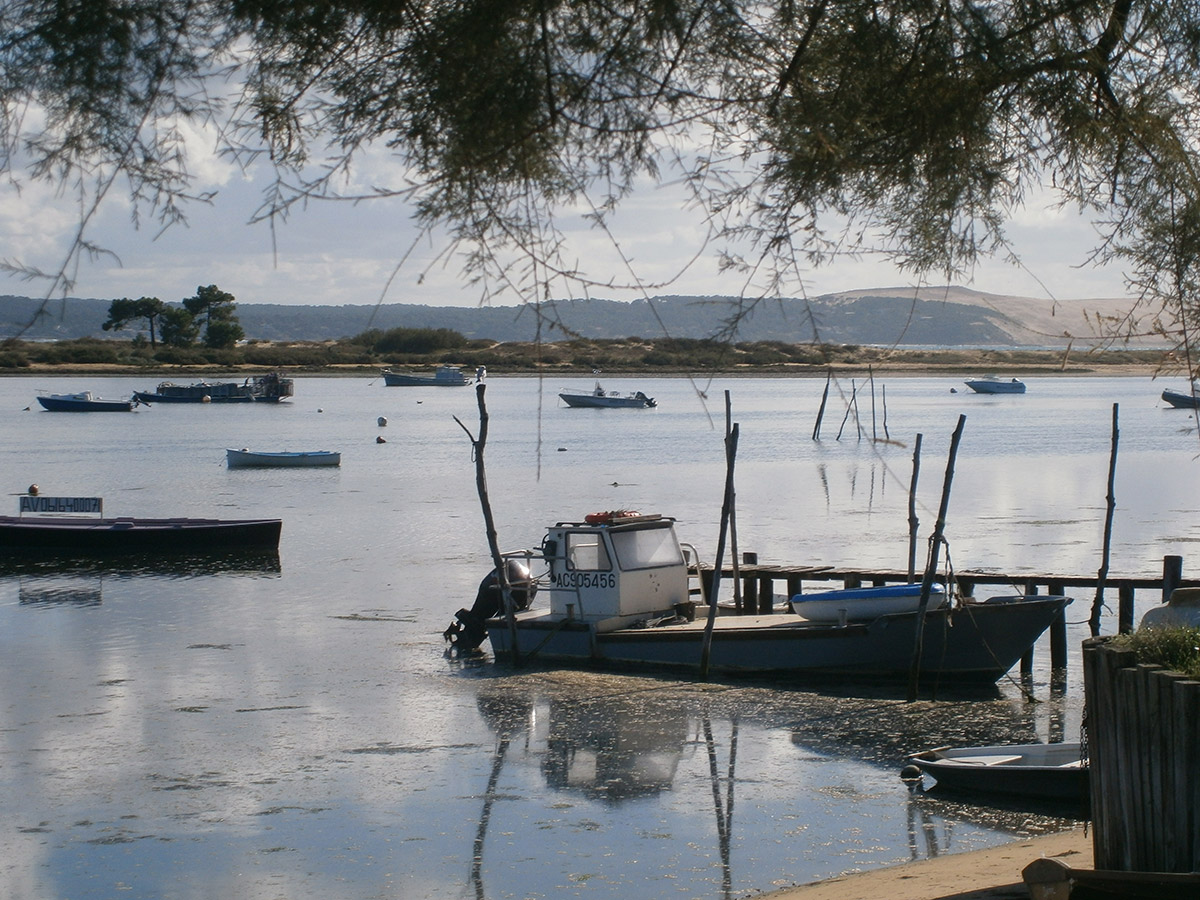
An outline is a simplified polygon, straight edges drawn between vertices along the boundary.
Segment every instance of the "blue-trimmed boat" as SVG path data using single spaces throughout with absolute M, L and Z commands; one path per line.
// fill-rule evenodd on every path
M 70 394 L 39 394 L 38 401 L 47 411 L 64 412 L 128 412 L 133 410 L 137 400 L 109 400 L 97 397 L 89 390 Z

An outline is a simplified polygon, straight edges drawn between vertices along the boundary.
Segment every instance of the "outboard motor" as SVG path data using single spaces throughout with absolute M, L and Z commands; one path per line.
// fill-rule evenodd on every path
M 494 569 L 481 581 L 472 609 L 461 609 L 456 613 L 455 620 L 443 633 L 444 638 L 455 652 L 464 653 L 477 649 L 487 637 L 486 621 L 499 615 L 503 610 L 503 586 L 498 575 L 498 570 Z M 537 587 L 527 566 L 515 558 L 505 561 L 505 572 L 515 612 L 527 609 L 536 595 Z

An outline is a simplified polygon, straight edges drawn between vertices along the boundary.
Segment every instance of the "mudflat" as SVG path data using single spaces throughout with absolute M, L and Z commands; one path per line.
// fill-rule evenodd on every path
M 917 900 L 1028 900 L 1030 894 L 1022 879 L 1022 869 L 1040 857 L 1060 858 L 1073 868 L 1089 868 L 1093 865 L 1092 831 L 1080 825 L 1067 831 L 1015 841 L 992 848 L 931 858 L 881 869 L 835 877 L 819 882 L 779 890 L 762 895 L 769 900 Z

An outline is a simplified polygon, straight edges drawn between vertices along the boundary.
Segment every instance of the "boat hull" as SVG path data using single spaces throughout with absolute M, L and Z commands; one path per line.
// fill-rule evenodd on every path
M 125 412 L 132 411 L 134 407 L 133 401 L 126 401 L 97 399 L 82 399 L 65 395 L 44 395 L 37 398 L 40 404 L 48 411 L 79 412 Z
M 201 382 L 189 385 L 179 385 L 169 382 L 160 383 L 154 392 L 137 391 L 134 395 L 135 399 L 146 404 L 163 403 L 243 403 L 261 402 L 276 403 L 293 395 L 294 385 L 293 379 L 268 375 L 247 379 L 242 383 L 231 382 L 217 383 Z
M 860 621 L 884 615 L 913 612 L 918 609 L 922 587 L 920 584 L 905 584 L 794 595 L 790 602 L 793 611 L 803 618 L 812 621 L 836 622 L 841 621 Z M 937 609 L 946 603 L 945 589 L 940 585 L 932 585 L 926 609 Z
M 1174 391 L 1166 388 L 1162 393 L 1162 399 L 1169 404 L 1172 408 L 1193 409 L 1200 408 L 1200 396 L 1185 392 Z
M 641 409 L 650 408 L 656 404 L 649 398 L 610 396 L 599 396 L 588 394 L 575 394 L 563 392 L 558 395 L 569 407 L 578 408 L 636 408 Z
M 833 625 L 809 622 L 787 614 L 760 616 L 719 616 L 714 624 L 709 661 L 710 670 L 730 674 L 814 677 L 831 676 L 869 679 L 907 677 L 912 667 L 917 619 L 914 613 L 881 616 L 870 622 Z M 952 676 L 959 681 L 994 682 L 1010 669 L 1071 601 L 1059 595 L 993 599 L 952 609 L 948 608 L 927 612 L 922 637 L 923 650 L 919 670 L 924 675 Z M 677 621 L 657 627 L 629 628 L 603 633 L 583 623 L 541 613 L 518 613 L 514 628 L 519 654 L 544 662 L 664 668 L 693 671 L 699 670 L 705 621 Z M 504 619 L 492 619 L 486 624 L 493 651 L 499 657 L 511 656 L 513 635 Z
M 1089 769 L 1080 763 L 1081 746 L 1078 741 L 1050 744 L 1012 745 L 931 750 L 911 756 L 909 761 L 934 778 L 939 789 L 961 793 L 1018 796 L 1039 800 L 1088 801 L 1090 789 Z
M 964 382 L 969 388 L 977 393 L 986 394 L 1024 394 L 1027 386 L 1022 382 L 1014 380 L 1010 381 L 979 379 Z
M 332 451 L 316 451 L 274 452 L 227 449 L 227 467 L 232 468 L 250 468 L 335 467 L 340 466 L 340 452 Z
M 187 552 L 217 547 L 278 547 L 282 522 L 278 519 L 232 520 L 169 518 L 4 517 L 0 518 L 0 551 L 47 550 L 63 552 L 96 553 Z
M 400 386 L 421 387 L 462 386 L 471 384 L 470 379 L 458 369 L 450 368 L 443 368 L 433 375 L 417 375 L 405 373 L 386 371 L 381 373 L 384 380 L 385 386 Z

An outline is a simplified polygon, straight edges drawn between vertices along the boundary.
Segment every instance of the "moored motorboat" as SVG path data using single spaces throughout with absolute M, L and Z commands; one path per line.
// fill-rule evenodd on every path
M 984 394 L 1025 394 L 1027 385 L 1015 378 L 1006 381 L 992 376 L 985 376 L 966 380 L 965 384 L 974 392 Z
M 38 401 L 47 411 L 88 412 L 125 412 L 133 410 L 136 400 L 109 400 L 97 397 L 89 390 L 70 394 L 39 394 Z
M 919 624 L 917 611 L 886 613 L 865 621 L 815 622 L 790 613 L 715 616 L 709 629 L 707 603 L 697 602 L 695 551 L 678 541 L 672 519 L 656 515 L 615 515 L 606 521 L 561 522 L 549 528 L 538 550 L 505 555 L 505 579 L 517 600 L 507 608 L 495 573 L 482 584 L 472 609 L 460 609 L 444 636 L 458 653 L 474 650 L 488 639 L 496 657 L 535 657 L 539 662 L 701 671 L 705 632 L 710 630 L 708 668 L 718 673 L 787 676 L 907 677 L 913 668 L 917 628 L 922 628 L 921 653 L 916 662 L 919 673 L 992 683 L 1012 667 L 1071 600 L 1062 596 L 1022 596 L 963 601 L 929 610 Z M 532 606 L 540 586 L 549 594 L 549 608 Z M 546 566 L 543 574 L 531 573 L 538 564 Z
M 337 451 L 324 450 L 310 451 L 254 451 L 247 449 L 231 449 L 226 449 L 227 464 L 228 468 L 247 467 L 333 467 L 340 466 L 341 454 Z
M 606 391 L 597 380 L 592 392 L 576 391 L 561 391 L 558 396 L 571 408 L 653 408 L 657 406 L 656 401 L 641 391 L 623 394 L 616 391 Z
M 1200 408 L 1200 393 L 1189 391 L 1177 391 L 1169 389 L 1165 389 L 1162 393 L 1161 398 L 1173 408 L 1190 409 Z
M 385 386 L 462 386 L 471 384 L 469 377 L 461 371 L 460 367 L 449 365 L 442 365 L 431 375 L 423 375 L 401 372 L 394 372 L 389 369 L 385 370 L 381 373 L 384 380 Z
M 266 375 L 248 378 L 241 382 L 211 382 L 203 381 L 187 385 L 180 385 L 169 381 L 160 383 L 154 391 L 139 391 L 134 394 L 135 399 L 145 403 L 233 403 L 270 402 L 276 403 L 294 395 L 294 379 L 282 377 L 274 372 Z
M 976 794 L 1020 796 L 1034 800 L 1054 800 L 1087 802 L 1089 794 L 1089 772 L 1080 742 L 1061 742 L 959 748 L 941 747 L 909 756 L 909 762 L 922 772 L 934 778 L 938 789 Z

